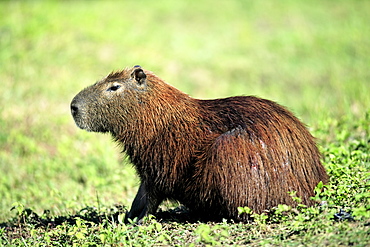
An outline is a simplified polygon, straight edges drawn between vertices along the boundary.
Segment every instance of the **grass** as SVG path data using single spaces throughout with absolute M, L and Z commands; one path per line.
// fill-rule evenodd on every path
M 0 1 L 0 8 L 0 135 L 0 228 L 0 245 L 57 245 L 82 245 L 86 246 L 109 245 L 293 245 L 365 246 L 369 244 L 370 204 L 370 150 L 369 146 L 370 100 L 370 30 L 368 26 L 370 11 L 370 2 L 366 1 L 286 1 L 230 1 L 216 2 L 207 0 L 202 2 L 182 1 L 77 1 L 73 2 L 47 1 Z M 125 225 L 121 222 L 125 206 L 130 206 L 137 189 L 138 181 L 134 171 L 109 136 L 83 132 L 75 126 L 69 112 L 69 103 L 76 93 L 112 71 L 138 64 L 151 70 L 174 86 L 197 98 L 213 98 L 237 95 L 256 95 L 274 100 L 288 107 L 307 124 L 318 140 L 324 164 L 331 177 L 330 185 L 317 197 L 327 202 L 323 206 L 293 209 L 281 206 L 273 217 L 267 218 L 263 215 L 255 215 L 255 222 L 248 224 L 187 222 L 174 211 L 149 218 L 142 226 Z M 336 216 L 341 209 L 350 214 L 354 219 Z

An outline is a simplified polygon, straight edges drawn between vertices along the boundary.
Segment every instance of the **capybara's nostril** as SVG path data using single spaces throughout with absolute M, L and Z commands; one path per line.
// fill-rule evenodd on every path
M 71 112 L 72 116 L 76 116 L 78 113 L 78 108 L 75 104 L 71 104 Z

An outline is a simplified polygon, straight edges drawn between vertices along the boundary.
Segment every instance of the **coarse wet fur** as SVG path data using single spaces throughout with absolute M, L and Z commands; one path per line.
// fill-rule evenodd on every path
M 325 184 L 329 179 L 320 161 L 320 155 L 314 139 L 303 124 L 285 108 L 271 101 L 251 96 L 244 96 L 210 100 L 199 100 L 191 97 L 166 83 L 151 72 L 136 66 L 110 74 L 102 80 L 83 90 L 71 102 L 71 112 L 78 127 L 93 132 L 109 132 L 117 142 L 121 144 L 135 168 L 140 178 L 141 184 L 130 211 L 126 214 L 126 220 L 136 218 L 140 221 L 145 215 L 155 213 L 160 203 L 166 199 L 177 200 L 195 213 L 208 219 L 218 219 L 225 218 L 246 222 L 248 215 L 238 215 L 238 207 L 248 206 L 257 214 L 281 204 L 296 205 L 288 192 L 295 191 L 305 205 L 312 205 L 316 203 L 309 198 L 314 195 L 314 188 L 321 181 Z

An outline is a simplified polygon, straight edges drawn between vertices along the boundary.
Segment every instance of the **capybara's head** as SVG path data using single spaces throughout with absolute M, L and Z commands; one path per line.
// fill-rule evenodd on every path
M 87 131 L 100 132 L 113 132 L 114 129 L 118 127 L 123 127 L 128 117 L 136 115 L 131 111 L 139 107 L 131 107 L 134 105 L 139 105 L 141 102 L 142 94 L 146 91 L 147 85 L 147 76 L 140 66 L 135 66 L 135 67 L 118 72 L 110 74 L 105 78 L 88 87 L 75 96 L 71 103 L 71 113 L 78 127 Z

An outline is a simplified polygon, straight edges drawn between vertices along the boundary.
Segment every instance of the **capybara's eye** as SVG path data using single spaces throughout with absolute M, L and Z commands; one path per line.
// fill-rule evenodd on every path
M 121 87 L 120 85 L 115 85 L 111 86 L 111 87 L 106 90 L 108 91 L 115 91 Z

